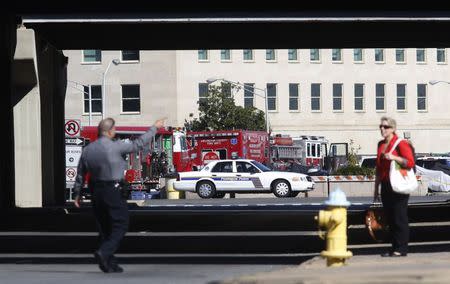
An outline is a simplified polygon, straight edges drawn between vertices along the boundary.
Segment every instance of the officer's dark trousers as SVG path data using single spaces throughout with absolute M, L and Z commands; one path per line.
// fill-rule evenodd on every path
M 381 183 L 381 195 L 383 206 L 387 219 L 390 229 L 389 229 L 392 242 L 392 250 L 402 253 L 407 253 L 408 251 L 409 232 L 408 209 L 408 203 L 409 195 L 399 194 L 393 191 L 390 183 Z
M 93 208 L 97 223 L 99 234 L 100 245 L 99 250 L 105 258 L 110 259 L 119 247 L 120 243 L 128 229 L 129 215 L 126 201 L 122 197 L 119 188 L 115 188 L 114 183 L 95 183 L 93 193 Z

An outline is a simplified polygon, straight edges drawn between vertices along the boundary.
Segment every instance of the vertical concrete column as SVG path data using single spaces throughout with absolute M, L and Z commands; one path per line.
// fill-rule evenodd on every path
M 15 15 L 1 13 L 0 22 L 0 66 L 1 72 L 0 81 L 2 88 L 0 95 L 0 128 L 3 134 L 2 142 L 2 158 L 0 164 L 0 208 L 8 208 L 14 206 L 14 145 L 12 95 L 13 91 L 12 72 L 13 59 L 16 45 L 16 26 L 17 24 Z
M 14 118 L 14 142 L 15 164 L 15 205 L 19 207 L 42 207 L 42 160 L 41 127 L 41 105 L 38 81 L 37 62 L 35 36 L 33 30 L 17 29 L 17 44 L 14 59 L 13 68 L 14 92 L 13 96 L 14 100 L 13 114 Z
M 65 146 L 64 123 L 64 106 L 67 78 L 67 65 L 68 59 L 64 56 L 62 52 L 51 45 L 45 40 L 36 35 L 36 42 L 41 108 L 42 158 L 42 182 L 43 186 L 42 190 L 43 206 L 58 205 L 64 204 L 65 200 Z

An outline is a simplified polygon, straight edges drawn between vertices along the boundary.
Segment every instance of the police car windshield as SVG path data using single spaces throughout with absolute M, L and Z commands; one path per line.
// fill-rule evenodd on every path
M 252 161 L 252 164 L 256 166 L 259 169 L 264 172 L 267 172 L 272 170 L 270 169 L 263 164 L 257 161 Z

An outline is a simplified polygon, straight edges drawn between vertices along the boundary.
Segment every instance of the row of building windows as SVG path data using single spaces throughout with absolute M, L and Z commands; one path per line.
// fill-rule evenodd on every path
M 121 113 L 140 113 L 141 108 L 140 105 L 141 100 L 140 97 L 140 85 L 121 85 L 121 96 L 122 94 L 121 103 Z M 89 91 L 91 96 L 91 105 L 92 113 L 102 113 L 102 85 L 92 85 L 90 86 L 84 86 L 84 112 L 85 114 L 89 113 Z
M 354 111 L 365 111 L 366 96 L 365 93 L 365 84 L 357 83 L 353 85 L 354 97 Z M 322 109 L 322 94 L 321 89 L 322 85 L 319 83 L 313 83 L 311 86 L 310 101 L 311 99 L 311 111 L 319 113 Z M 332 110 L 340 112 L 344 111 L 343 106 L 343 83 L 334 83 L 332 86 Z M 386 111 L 386 99 L 385 84 L 378 82 L 375 86 L 375 111 Z M 300 111 L 300 105 L 299 84 L 295 83 L 289 83 L 289 111 Z M 277 100 L 277 83 L 268 83 L 266 86 L 268 111 L 278 111 Z M 407 111 L 406 102 L 407 98 L 406 93 L 406 84 L 396 84 L 396 109 L 399 111 Z M 417 111 L 427 111 L 427 84 L 417 84 Z M 254 107 L 254 83 L 244 83 L 244 107 Z M 199 102 L 205 101 L 208 92 L 208 83 L 199 83 Z M 231 97 L 231 89 L 229 93 Z
M 82 53 L 82 63 L 101 63 L 102 61 L 102 51 L 100 50 L 83 50 Z M 140 58 L 140 54 L 139 50 L 122 50 L 120 53 L 120 61 L 123 62 L 139 62 Z
M 427 57 L 427 49 L 423 48 L 416 48 L 416 63 L 426 63 Z M 321 62 L 321 49 L 310 49 L 309 56 L 309 62 Z M 332 49 L 331 56 L 331 62 L 343 62 L 343 49 Z M 406 63 L 406 49 L 395 49 L 395 62 L 400 63 Z M 353 61 L 356 63 L 364 63 L 364 49 L 353 49 Z M 378 63 L 385 63 L 385 49 L 374 49 L 374 61 Z M 436 61 L 439 63 L 446 63 L 446 48 L 436 48 Z M 298 49 L 287 49 L 288 57 L 288 61 L 295 62 L 299 62 L 299 53 Z M 244 49 L 242 52 L 244 62 L 254 62 L 254 50 L 250 49 Z M 231 62 L 232 58 L 230 49 L 222 49 L 220 52 L 220 58 L 222 62 Z M 265 56 L 265 61 L 277 61 L 277 51 L 274 49 L 266 49 Z M 201 62 L 208 62 L 210 56 L 208 50 L 198 50 L 198 60 Z

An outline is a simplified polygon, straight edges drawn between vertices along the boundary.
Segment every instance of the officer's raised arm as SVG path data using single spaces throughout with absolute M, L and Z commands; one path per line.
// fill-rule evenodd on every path
M 163 119 L 157 120 L 153 126 L 145 133 L 136 139 L 133 140 L 129 142 L 121 141 L 115 142 L 118 144 L 119 150 L 122 154 L 131 153 L 136 152 L 143 149 L 145 145 L 148 145 L 151 140 L 156 134 L 158 129 L 164 126 L 164 122 L 165 118 Z

